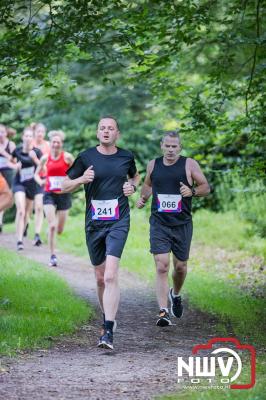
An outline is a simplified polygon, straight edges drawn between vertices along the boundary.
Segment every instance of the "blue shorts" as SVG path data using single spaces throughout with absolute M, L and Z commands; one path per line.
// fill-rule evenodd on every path
M 62 211 L 70 209 L 72 205 L 71 197 L 71 193 L 65 193 L 59 194 L 51 192 L 44 192 L 43 203 L 45 205 L 49 205 L 47 204 L 53 205 L 56 209 L 58 211 Z
M 127 238 L 130 226 L 130 220 L 129 216 L 128 216 L 116 222 L 102 227 L 93 226 L 93 223 L 86 228 L 86 240 L 87 246 L 91 261 L 91 263 L 95 266 L 102 264 L 105 260 L 107 255 L 111 255 L 120 258 L 122 254 Z
M 24 192 L 26 196 L 26 198 L 30 200 L 34 200 L 34 198 L 37 193 L 37 183 L 34 181 L 36 180 L 30 180 L 22 183 L 14 182 L 12 188 L 13 193 L 20 192 Z
M 167 226 L 162 224 L 158 222 L 153 222 L 150 226 L 150 252 L 153 254 L 163 254 L 168 253 L 172 251 L 174 255 L 178 260 L 183 261 L 188 260 L 193 231 L 193 225 L 191 220 L 188 223 L 180 225 L 174 226 Z

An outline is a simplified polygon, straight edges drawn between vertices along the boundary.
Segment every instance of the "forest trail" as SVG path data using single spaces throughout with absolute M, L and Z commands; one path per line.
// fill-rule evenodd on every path
M 66 280 L 76 294 L 86 299 L 96 310 L 96 318 L 83 326 L 72 336 L 53 339 L 53 346 L 48 350 L 38 350 L 24 354 L 15 359 L 3 358 L 2 363 L 7 371 L 0 372 L 0 400 L 44 400 L 131 399 L 152 399 L 157 395 L 168 394 L 181 390 L 177 382 L 177 356 L 190 357 L 194 345 L 207 342 L 209 338 L 215 336 L 215 322 L 210 316 L 192 308 L 185 301 L 185 310 L 183 318 L 179 320 L 172 318 L 173 326 L 161 328 L 155 326 L 158 309 L 153 288 L 147 285 L 135 275 L 125 270 L 120 270 L 121 301 L 117 317 L 118 325 L 114 341 L 114 352 L 96 348 L 101 324 L 101 315 L 97 302 L 93 267 L 85 259 L 57 251 L 60 267 L 52 269 Z M 49 252 L 47 246 L 33 247 L 31 241 L 25 239 L 25 250 L 20 254 L 47 266 Z M 14 235 L 2 234 L 0 238 L 0 246 L 10 250 L 16 249 Z

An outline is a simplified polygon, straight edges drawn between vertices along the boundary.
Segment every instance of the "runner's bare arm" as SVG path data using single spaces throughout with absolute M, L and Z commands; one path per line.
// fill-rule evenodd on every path
M 0 155 L 4 157 L 9 161 L 11 160 L 12 156 L 12 155 L 8 153 L 5 149 L 0 147 Z
M 8 164 L 9 167 L 17 171 L 21 168 L 21 162 L 16 160 L 18 159 L 17 158 L 13 156 L 11 156 L 11 159 L 9 163 Z
M 39 174 L 40 174 L 40 172 L 45 170 L 45 165 L 47 161 L 47 155 L 45 155 L 41 157 L 40 162 L 36 169 L 34 176 L 35 181 L 41 186 L 45 184 L 45 179 L 42 179 Z
M 37 156 L 36 152 L 34 150 L 30 150 L 29 155 L 33 161 L 37 166 L 40 164 L 40 160 Z
M 152 186 L 151 179 L 150 177 L 154 167 L 155 160 L 151 160 L 148 164 L 147 166 L 146 175 L 141 190 L 141 195 L 139 199 L 136 204 L 137 206 L 137 208 L 143 208 L 145 204 L 151 195 L 152 193 Z
M 207 180 L 200 167 L 197 161 L 189 158 L 188 161 L 188 178 L 191 177 L 192 181 L 196 184 L 195 191 L 195 196 L 200 197 L 207 196 L 210 192 L 210 187 Z M 192 190 L 187 186 L 182 183 L 184 182 L 180 182 L 181 187 L 180 188 L 180 192 L 183 197 L 191 197 L 192 195 Z
M 71 167 L 74 161 L 74 157 L 72 156 L 73 155 L 67 152 L 64 153 L 64 158 L 66 163 L 70 165 L 68 166 Z
M 12 141 L 9 142 L 10 146 L 9 144 L 10 151 L 11 155 L 12 153 L 15 149 L 16 148 L 16 144 Z
M 13 159 L 12 153 L 16 147 L 15 143 L 10 141 L 9 144 L 10 153 L 8 153 L 1 145 L 0 148 L 0 155 L 6 158 L 7 160 L 7 167 L 14 169 L 15 169 L 15 167 Z
M 93 168 L 92 164 L 91 166 L 87 168 L 83 174 L 79 177 L 75 179 L 71 179 L 67 176 L 64 180 L 62 186 L 62 192 L 65 193 L 73 192 L 83 184 L 91 183 L 94 179 L 95 174 Z

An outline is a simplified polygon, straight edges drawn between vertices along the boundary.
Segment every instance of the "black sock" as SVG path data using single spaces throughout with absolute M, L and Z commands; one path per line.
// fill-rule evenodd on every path
M 112 334 L 113 332 L 114 321 L 110 321 L 106 320 L 105 323 L 105 328 L 106 330 L 111 332 Z
M 105 315 L 106 314 L 102 313 L 103 319 L 103 323 L 105 326 Z

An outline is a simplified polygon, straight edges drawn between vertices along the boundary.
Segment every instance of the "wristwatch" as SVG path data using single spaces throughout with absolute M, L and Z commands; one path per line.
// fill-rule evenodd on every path
M 192 191 L 192 197 L 195 197 L 196 195 L 196 189 L 194 187 L 190 190 Z
M 133 184 L 130 185 L 134 188 L 134 194 L 137 190 L 137 187 Z

